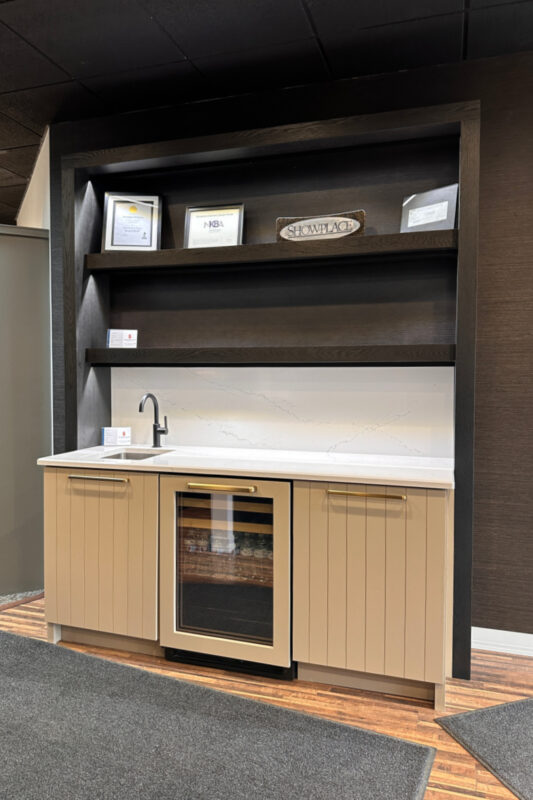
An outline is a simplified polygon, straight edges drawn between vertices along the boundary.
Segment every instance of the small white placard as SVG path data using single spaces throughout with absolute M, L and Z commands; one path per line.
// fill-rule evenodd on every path
M 447 219 L 448 209 L 448 201 L 443 201 L 441 202 L 416 208 L 410 209 L 408 213 L 408 222 L 407 227 L 413 227 L 441 221 Z
M 126 427 L 122 428 L 118 427 L 102 427 L 102 445 L 106 446 L 127 445 L 131 445 L 131 427 Z
M 115 329 L 108 329 L 107 334 L 107 348 L 137 348 L 137 338 L 138 332 L 137 330 Z

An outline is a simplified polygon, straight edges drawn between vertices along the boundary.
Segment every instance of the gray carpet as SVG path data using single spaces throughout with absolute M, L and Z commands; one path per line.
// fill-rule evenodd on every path
M 512 792 L 521 800 L 533 800 L 533 698 L 445 717 L 438 719 L 439 724 L 503 783 Z
M 43 593 L 43 589 L 36 589 L 24 592 L 8 594 L 0 595 L 0 608 L 5 605 L 10 604 L 19 600 L 26 599 L 30 602 L 32 597 L 36 597 Z
M 30 639 L 0 632 L 0 798 L 12 800 L 198 800 L 422 800 L 434 756 L 434 749 L 253 701 L 116 664 Z

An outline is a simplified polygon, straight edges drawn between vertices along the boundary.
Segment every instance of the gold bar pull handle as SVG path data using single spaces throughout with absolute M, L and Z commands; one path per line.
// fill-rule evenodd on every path
M 370 493 L 354 491 L 337 490 L 333 489 L 327 489 L 326 493 L 330 495 L 350 496 L 377 499 L 388 499 L 406 501 L 408 497 L 405 495 L 397 494 L 375 493 Z
M 247 493 L 252 494 L 257 492 L 257 486 L 244 486 L 228 485 L 192 482 L 188 482 L 186 486 L 190 489 L 213 491 L 221 491 L 229 493 Z
M 98 476 L 91 475 L 71 474 L 67 476 L 69 480 L 84 480 L 101 481 L 110 482 L 129 483 L 129 478 L 110 477 Z

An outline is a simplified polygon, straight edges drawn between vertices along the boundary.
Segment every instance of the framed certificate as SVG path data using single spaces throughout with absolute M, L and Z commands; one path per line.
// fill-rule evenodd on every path
M 160 233 L 161 229 L 160 200 L 158 196 L 143 195 L 117 194 L 105 193 L 105 199 L 103 232 L 102 241 L 102 251 L 120 250 L 124 251 L 155 250 L 160 249 Z
M 421 193 L 411 195 L 403 199 L 400 232 L 452 229 L 455 225 L 458 189 L 458 183 L 450 185 Z
M 191 207 L 186 209 L 184 244 L 184 248 L 199 248 L 238 245 L 242 244 L 244 207 L 242 203 L 225 206 Z

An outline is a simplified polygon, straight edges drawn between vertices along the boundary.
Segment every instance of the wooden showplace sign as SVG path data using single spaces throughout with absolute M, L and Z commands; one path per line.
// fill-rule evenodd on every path
M 276 219 L 277 241 L 284 240 L 298 242 L 306 242 L 318 240 L 336 239 L 363 233 L 365 221 L 365 210 L 357 210 L 331 215 L 325 215 L 306 218 L 293 218 L 281 217 Z

